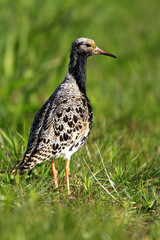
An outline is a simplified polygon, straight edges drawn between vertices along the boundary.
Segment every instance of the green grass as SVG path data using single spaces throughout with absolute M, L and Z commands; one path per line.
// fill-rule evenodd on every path
M 155 0 L 144 0 L 131 2 L 126 0 L 119 1 L 85 1 L 81 0 L 73 1 L 48 0 L 26 1 L 20 0 L 16 2 L 9 0 L 0 0 L 0 56 L 1 60 L 0 69 L 0 176 L 0 232 L 2 240 L 51 239 L 99 239 L 148 239 L 160 239 L 160 142 L 160 113 L 159 109 L 160 99 L 160 60 L 159 56 L 160 46 L 159 42 L 160 28 L 159 2 Z M 59 172 L 60 195 L 55 191 L 52 177 L 50 160 L 36 167 L 30 174 L 26 173 L 22 177 L 10 175 L 14 165 L 20 162 L 26 148 L 31 124 L 35 114 L 64 78 L 68 66 L 71 43 L 78 37 L 88 37 L 94 39 L 99 47 L 116 55 L 118 59 L 111 59 L 104 56 L 96 56 L 88 59 L 87 70 L 87 94 L 93 107 L 94 117 L 93 129 L 87 143 L 90 154 L 89 158 L 85 146 L 72 156 L 70 178 L 72 194 L 69 200 L 66 194 L 65 173 L 64 171 L 65 161 L 61 159 L 54 161 Z M 92 176 L 83 159 L 85 159 L 97 179 L 119 202 L 110 197 Z M 106 168 L 113 182 L 118 194 L 115 193 L 107 178 L 98 148 L 102 156 Z

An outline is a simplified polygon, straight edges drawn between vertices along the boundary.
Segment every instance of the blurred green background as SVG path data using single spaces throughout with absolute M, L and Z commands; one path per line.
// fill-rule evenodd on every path
M 0 152 L 0 227 L 2 231 L 1 239 L 54 239 L 117 239 L 160 239 L 159 212 L 160 166 L 159 162 L 160 146 L 160 26 L 159 0 L 151 0 L 132 1 L 124 0 L 119 1 L 109 0 L 67 0 L 33 0 L 19 0 L 15 1 L 7 0 L 0 0 L 0 141 L 1 145 Z M 68 70 L 69 56 L 72 42 L 79 37 L 85 37 L 93 39 L 100 48 L 118 56 L 117 60 L 103 56 L 95 56 L 88 59 L 87 68 L 87 94 L 92 104 L 94 116 L 94 122 L 92 131 L 88 141 L 88 145 L 93 162 L 90 162 L 92 170 L 103 184 L 112 191 L 101 165 L 100 158 L 94 144 L 94 140 L 100 149 L 103 158 L 112 179 L 116 184 L 119 193 L 124 200 L 122 206 L 117 204 L 97 185 L 83 162 L 82 158 L 87 156 L 85 147 L 73 155 L 71 163 L 71 187 L 76 201 L 69 201 L 63 196 L 64 180 L 64 161 L 56 162 L 59 167 L 61 185 L 62 199 L 59 204 L 56 194 L 50 184 L 51 178 L 50 163 L 48 162 L 36 167 L 32 174 L 21 179 L 11 177 L 10 171 L 16 163 L 20 162 L 26 148 L 31 124 L 36 113 L 56 88 L 63 80 Z
M 110 121 L 121 120 L 136 121 L 145 123 L 152 120 L 152 123 L 159 122 L 159 106 L 160 96 L 159 92 L 160 88 L 159 80 L 160 76 L 160 61 L 159 54 L 160 46 L 159 42 L 160 30 L 159 26 L 160 22 L 158 1 L 138 1 L 130 2 L 126 0 L 118 1 L 64 1 L 60 0 L 34 1 L 20 1 L 0 0 L 0 56 L 1 60 L 0 71 L 1 80 L 0 83 L 0 126 L 7 131 L 8 127 L 12 132 L 16 131 L 21 132 L 25 121 L 28 129 L 36 112 L 39 108 L 48 98 L 64 78 L 68 70 L 69 56 L 71 44 L 77 37 L 86 37 L 94 39 L 99 47 L 118 56 L 118 61 L 102 56 L 94 57 L 88 60 L 87 71 L 87 93 L 93 106 L 95 125 L 98 117 L 107 119 Z

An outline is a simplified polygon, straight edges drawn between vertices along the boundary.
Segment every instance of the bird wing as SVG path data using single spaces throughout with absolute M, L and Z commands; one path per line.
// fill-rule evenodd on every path
M 85 141 L 90 131 L 90 126 L 88 121 L 89 117 L 88 106 L 88 98 L 82 97 L 77 99 L 77 98 L 63 99 L 63 101 L 57 104 L 54 108 L 49 101 L 46 102 L 36 115 L 32 125 L 27 150 L 22 161 L 20 165 L 22 170 L 28 170 L 33 168 L 37 164 L 47 160 L 52 157 L 58 158 L 59 157 L 65 157 L 67 151 L 72 151 L 74 147 L 77 149 L 81 147 Z

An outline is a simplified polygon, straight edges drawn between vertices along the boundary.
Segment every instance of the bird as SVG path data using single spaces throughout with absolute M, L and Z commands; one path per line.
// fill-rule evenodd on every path
M 52 171 L 55 187 L 58 191 L 58 177 L 57 179 L 58 172 L 56 169 L 54 160 L 61 157 L 66 160 L 65 171 L 67 186 L 67 196 L 71 194 L 69 181 L 70 165 L 70 157 L 83 146 L 91 132 L 93 120 L 93 114 L 91 104 L 86 94 L 86 68 L 87 58 L 93 55 L 98 55 L 98 54 L 117 58 L 116 56 L 100 49 L 92 39 L 82 37 L 77 39 L 72 43 L 70 55 L 70 60 L 67 73 L 64 80 L 57 88 L 36 114 L 31 127 L 27 148 L 21 163 L 13 169 L 12 174 L 16 174 L 19 169 L 20 174 L 35 167 L 35 165 L 39 164 L 47 160 L 52 159 Z

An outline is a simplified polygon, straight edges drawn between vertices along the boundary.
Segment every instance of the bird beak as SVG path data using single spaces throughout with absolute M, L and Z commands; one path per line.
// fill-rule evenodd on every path
M 100 49 L 101 48 L 96 47 L 95 52 L 94 50 L 94 54 L 99 54 L 106 55 L 111 57 L 118 58 L 116 56 L 107 52 Z

